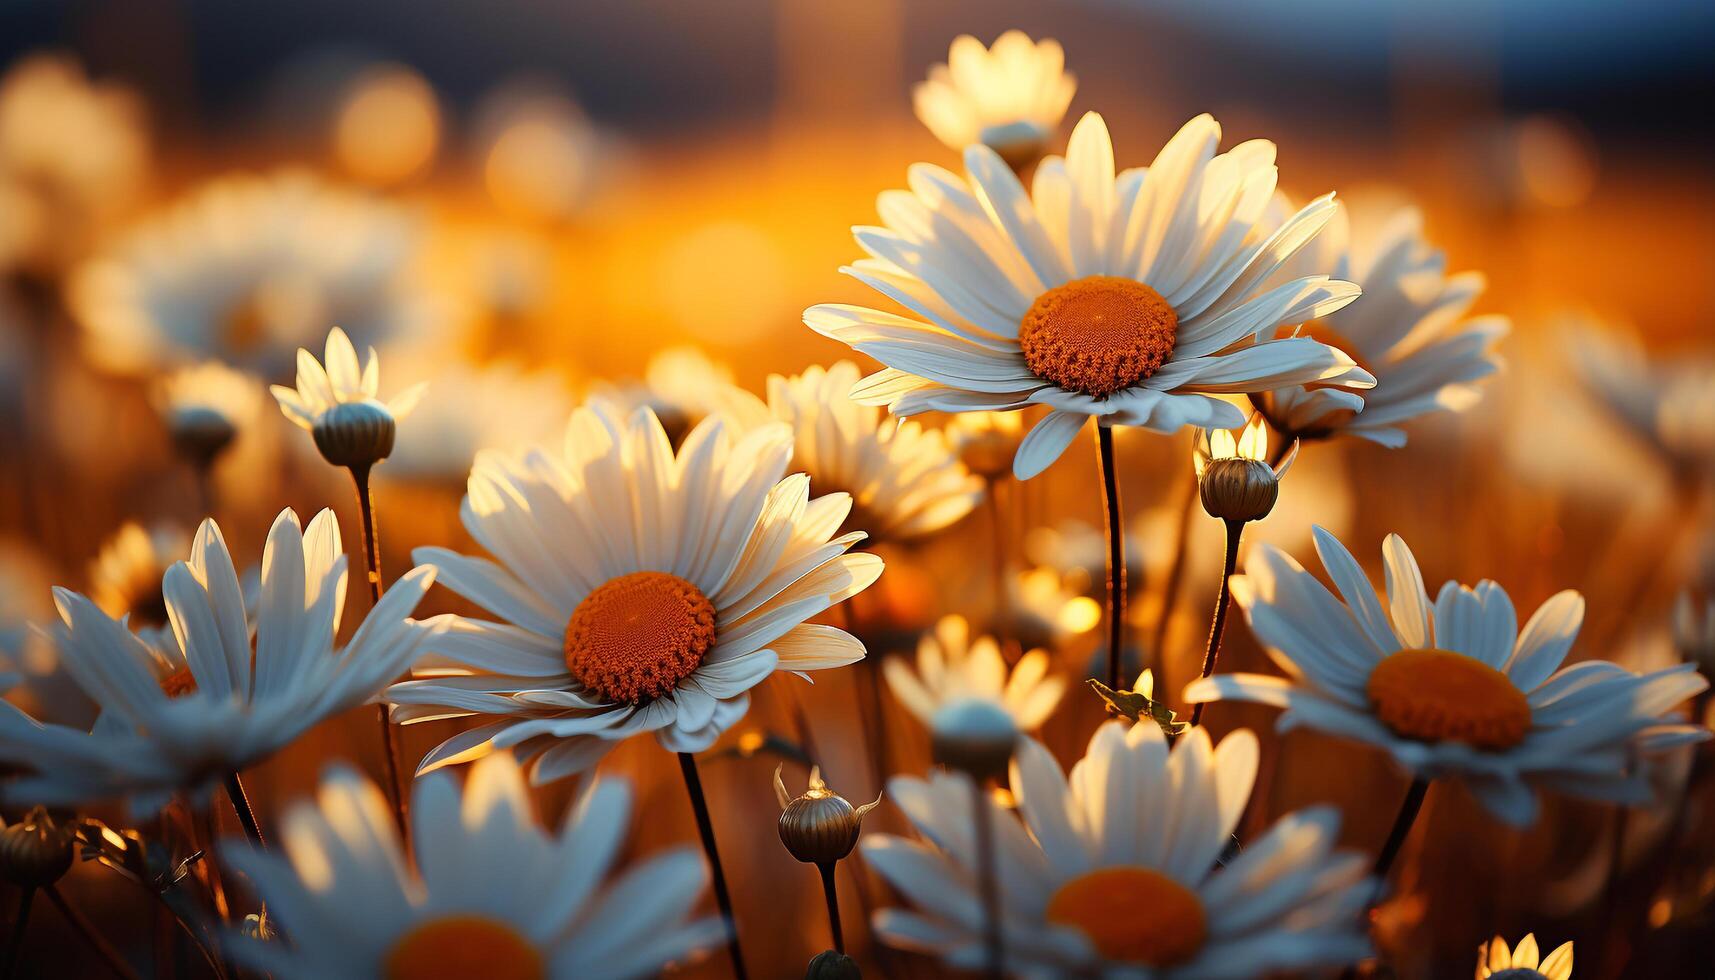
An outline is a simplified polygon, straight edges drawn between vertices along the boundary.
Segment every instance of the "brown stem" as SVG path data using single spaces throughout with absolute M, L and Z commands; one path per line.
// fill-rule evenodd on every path
M 1121 674 L 1122 670 L 1126 577 L 1124 550 L 1122 510 L 1115 466 L 1112 429 L 1098 422 L 1096 428 L 1100 471 L 1103 485 L 1103 498 L 1107 521 L 1108 554 L 1107 559 L 1108 615 L 1108 685 L 1115 690 L 1125 689 Z
M 706 800 L 693 754 L 681 752 L 678 757 L 682 775 L 692 807 L 702 846 L 710 867 L 712 886 L 720 912 L 727 929 L 727 948 L 736 979 L 746 980 L 747 976 L 740 944 L 737 924 Z
M 835 875 L 837 866 L 837 862 L 818 862 L 818 868 L 820 873 L 829 919 L 834 952 L 845 954 L 845 948 L 838 901 Z
M 990 978 L 1003 977 L 1004 949 L 1002 935 L 1002 920 L 998 890 L 992 812 L 988 804 L 984 782 L 971 777 L 973 818 L 979 891 L 984 912 L 985 971 Z
M 350 468 L 358 500 L 364 540 L 366 571 L 372 609 L 379 603 L 383 590 L 381 561 L 370 480 L 370 467 L 365 466 Z M 377 704 L 376 711 L 383 752 L 384 788 L 393 812 L 402 843 L 409 844 L 409 830 L 398 762 L 397 734 L 390 722 L 386 704 Z
M 1230 580 L 1234 573 L 1244 522 L 1227 519 L 1225 560 L 1209 638 L 1199 678 L 1207 678 L 1213 675 L 1224 634 L 1231 600 Z M 1198 702 L 1192 710 L 1190 723 L 1193 728 L 1199 725 L 1207 702 Z

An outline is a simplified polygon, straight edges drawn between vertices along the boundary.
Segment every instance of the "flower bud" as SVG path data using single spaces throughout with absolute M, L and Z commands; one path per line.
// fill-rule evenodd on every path
M 393 449 L 396 432 L 395 419 L 387 407 L 373 400 L 340 403 L 329 408 L 318 416 L 312 428 L 314 441 L 324 458 L 334 465 L 360 470 L 388 457 Z
M 827 950 L 816 955 L 810 962 L 804 980 L 861 980 L 861 971 L 851 957 L 833 950 Z
M 968 699 L 951 702 L 937 711 L 931 722 L 931 747 L 935 762 L 963 772 L 980 781 L 1002 778 L 1008 769 L 1019 735 L 1014 719 L 1002 706 L 987 700 Z
M 856 845 L 864 816 L 880 801 L 856 807 L 830 790 L 820 778 L 819 768 L 813 766 L 807 791 L 797 798 L 788 798 L 781 775 L 781 767 L 776 767 L 775 782 L 777 797 L 783 808 L 777 826 L 781 840 L 793 857 L 804 863 L 830 864 L 846 857 Z
M 224 414 L 211 408 L 193 407 L 174 411 L 168 420 L 169 435 L 176 453 L 199 468 L 208 466 L 232 443 L 237 431 L 232 421 Z
M 1278 481 L 1272 469 L 1264 461 L 1238 458 L 1210 460 L 1200 479 L 1200 495 L 1204 509 L 1212 516 L 1223 520 L 1247 522 L 1261 519 L 1270 513 L 1278 497 Z
M 0 829 L 0 877 L 21 887 L 30 888 L 44 887 L 55 883 L 68 871 L 73 861 L 74 834 L 70 827 L 58 824 L 42 807 L 34 807 L 21 822 Z

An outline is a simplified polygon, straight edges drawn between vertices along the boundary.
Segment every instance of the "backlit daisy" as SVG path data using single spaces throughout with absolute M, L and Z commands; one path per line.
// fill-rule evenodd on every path
M 1068 779 L 1045 746 L 1023 738 L 1010 775 L 1022 823 L 986 799 L 994 826 L 1006 971 L 1032 977 L 1244 978 L 1355 962 L 1369 951 L 1359 914 L 1369 893 L 1363 857 L 1334 851 L 1340 818 L 1332 808 L 1316 807 L 1285 817 L 1221 868 L 1216 867 L 1249 797 L 1258 764 L 1258 741 L 1247 731 L 1234 732 L 1213 749 L 1205 730 L 1193 729 L 1170 750 L 1158 725 L 1109 722 L 1100 727 Z M 938 954 L 951 966 L 974 970 L 984 965 L 983 909 L 975 888 L 975 849 L 968 786 L 963 776 L 935 772 L 926 780 L 897 776 L 888 792 L 929 844 L 873 833 L 862 843 L 865 858 L 915 909 L 877 912 L 874 927 L 885 942 Z
M 592 387 L 591 395 L 608 402 L 625 415 L 638 408 L 646 407 L 652 410 L 668 433 L 673 445 L 677 447 L 692 428 L 714 413 L 741 414 L 754 411 L 754 396 L 737 387 L 731 367 L 714 360 L 696 347 L 682 346 L 661 350 L 650 358 L 642 380 L 618 384 L 599 382 Z
M 932 66 L 927 79 L 913 87 L 913 102 L 918 119 L 944 144 L 958 153 L 973 143 L 987 144 L 1009 163 L 1020 168 L 1038 160 L 1063 119 L 1077 86 L 1075 77 L 1064 70 L 1064 53 L 1059 42 L 1049 39 L 1035 42 L 1018 30 L 1008 30 L 988 49 L 975 37 L 962 35 L 953 40 L 946 63 Z
M 1362 393 L 1322 386 L 1285 388 L 1261 394 L 1254 399 L 1276 429 L 1292 437 L 1321 438 L 1346 433 L 1392 447 L 1404 446 L 1407 436 L 1400 424 L 1436 411 L 1463 411 L 1480 398 L 1479 382 L 1499 369 L 1502 361 L 1493 347 L 1510 329 L 1505 316 L 1465 317 L 1485 287 L 1485 277 L 1473 271 L 1447 275 L 1445 255 L 1423 237 L 1421 213 L 1409 207 L 1396 212 L 1372 237 L 1355 238 L 1344 205 L 1326 230 L 1297 257 L 1306 270 L 1330 270 L 1334 276 L 1356 282 L 1363 291 L 1363 300 L 1286 333 L 1297 332 L 1341 349 L 1378 380 L 1374 389 Z
M 845 270 L 923 319 L 847 305 L 814 306 L 804 314 L 808 326 L 881 361 L 886 369 L 863 380 L 851 396 L 906 417 L 928 411 L 1016 410 L 1035 403 L 1053 408 L 1025 437 L 1013 463 L 1019 478 L 1033 477 L 1058 458 L 1091 416 L 1104 426 L 1133 425 L 1170 433 L 1186 425 L 1237 428 L 1245 415 L 1215 394 L 1248 393 L 1317 382 L 1366 389 L 1375 380 L 1343 352 L 1305 337 L 1273 339 L 1277 327 L 1324 317 L 1357 298 L 1356 285 L 1315 274 L 1270 286 L 1271 277 L 1320 231 L 1335 210 L 1331 197 L 1319 199 L 1277 225 L 1265 218 L 1276 180 L 1273 144 L 1253 140 L 1219 155 L 1220 126 L 1206 114 L 1186 124 L 1149 167 L 1115 174 L 1112 147 L 1102 117 L 1091 113 L 1076 127 L 1065 159 L 1049 158 L 1038 169 L 1030 196 L 994 151 L 978 144 L 964 151 L 969 180 L 923 163 L 910 169 L 911 191 L 886 191 L 879 200 L 884 227 L 859 227 L 854 236 L 869 255 Z
M 237 176 L 217 179 L 122 237 L 111 249 L 79 268 L 71 283 L 69 302 L 83 327 L 88 354 L 105 368 L 132 374 L 211 357 L 273 379 L 288 373 L 297 349 L 317 343 L 331 324 L 340 324 L 368 343 L 394 334 L 421 338 L 444 325 L 447 313 L 430 292 L 408 281 L 420 240 L 418 223 L 409 212 L 302 174 L 285 173 L 267 177 Z
M 180 527 L 162 524 L 147 529 L 134 522 L 127 522 L 104 543 L 89 570 L 90 597 L 103 613 L 122 622 L 152 647 L 172 646 L 172 632 L 163 591 L 163 581 L 169 569 L 190 551 L 190 535 Z
M 557 835 L 539 828 L 519 765 L 503 752 L 479 762 L 462 791 L 448 774 L 430 776 L 415 782 L 412 800 L 414 862 L 406 857 L 386 799 L 375 785 L 349 769 L 337 766 L 323 782 L 316 803 L 298 803 L 285 814 L 281 835 L 284 855 L 236 844 L 223 848 L 224 857 L 249 880 L 292 942 L 235 939 L 230 951 L 247 966 L 286 979 L 482 977 L 492 980 L 648 977 L 720 941 L 725 931 L 719 918 L 689 919 L 708 879 L 700 856 L 688 848 L 672 848 L 610 878 L 626 835 L 632 795 L 625 783 L 604 779 L 579 795 Z
M 159 378 L 151 388 L 152 400 L 177 448 L 195 458 L 224 449 L 238 433 L 255 420 L 260 402 L 261 383 L 256 377 L 213 361 L 176 369 Z
M 295 424 L 311 432 L 324 457 L 337 465 L 368 464 L 389 456 L 396 437 L 396 424 L 416 406 L 427 386 L 423 383 L 414 384 L 384 402 L 379 399 L 379 358 L 372 347 L 362 363 L 345 331 L 335 326 L 326 338 L 325 366 L 304 348 L 298 351 L 296 388 L 273 384 L 270 389 L 285 416 Z
M 809 475 L 812 493 L 845 492 L 853 499 L 847 526 L 865 530 L 875 540 L 898 541 L 916 538 L 945 528 L 966 516 L 982 498 L 983 483 L 953 454 L 942 431 L 922 427 L 916 422 L 891 420 L 877 407 L 853 402 L 848 394 L 861 376 L 855 363 L 844 360 L 826 369 L 816 366 L 791 377 L 776 375 L 769 377 L 767 407 L 760 417 L 785 422 L 793 428 L 795 440 L 791 469 Z
M 952 702 L 971 699 L 991 702 L 1005 709 L 1020 731 L 1035 731 L 1052 713 L 1066 690 L 1066 677 L 1050 673 L 1050 655 L 1039 649 L 1027 652 L 1010 670 L 995 639 L 985 636 L 972 639 L 968 622 L 959 615 L 944 616 L 933 630 L 918 641 L 915 672 L 902 656 L 888 656 L 883 662 L 884 675 L 897 700 L 928 727 L 939 710 Z
M 1715 473 L 1715 360 L 1695 353 L 1651 359 L 1635 332 L 1602 324 L 1590 317 L 1580 317 L 1562 326 L 1572 337 L 1567 346 L 1582 382 L 1615 416 L 1642 438 L 1679 472 L 1693 476 Z
M 1010 474 L 1012 460 L 1025 434 L 1022 416 L 1014 412 L 966 412 L 954 415 L 943 429 L 949 442 L 967 468 L 988 480 L 993 480 Z
M 675 455 L 655 414 L 642 408 L 622 422 L 599 400 L 573 414 L 561 455 L 537 450 L 515 459 L 485 452 L 471 473 L 462 513 L 466 528 L 499 562 L 421 547 L 414 557 L 439 569 L 440 582 L 502 620 L 455 618 L 417 669 L 417 678 L 388 691 L 398 723 L 478 715 L 489 721 L 440 745 L 422 764 L 427 769 L 516 746 L 540 783 L 590 767 L 620 739 L 651 731 L 670 752 L 700 752 L 747 712 L 750 690 L 777 670 L 801 672 L 850 664 L 864 657 L 864 646 L 840 629 L 804 621 L 873 583 L 883 564 L 872 554 L 846 554 L 863 532 L 837 533 L 851 506 L 843 492 L 809 499 L 810 481 L 800 474 L 785 478 L 793 437 L 786 425 L 770 424 L 734 440 L 718 418 L 693 428 Z
M 1573 944 L 1568 940 L 1544 958 L 1539 959 L 1539 949 L 1533 934 L 1527 934 L 1520 942 L 1516 950 L 1509 950 L 1507 942 L 1498 935 L 1480 948 L 1475 980 L 1571 980 L 1573 962 Z
M 176 790 L 195 792 L 266 758 L 322 720 L 370 699 L 417 658 L 423 640 L 438 628 L 406 619 L 433 580 L 433 570 L 419 567 L 399 580 L 340 650 L 334 644 L 345 599 L 346 561 L 335 515 L 324 509 L 303 533 L 290 509 L 278 516 L 267 539 L 255 616 L 247 612 L 242 588 L 219 527 L 205 520 L 191 545 L 189 560 L 168 568 L 161 587 L 172 628 L 171 644 L 155 649 L 82 595 L 60 588 L 54 594 L 64 626 L 56 635 L 65 668 L 103 711 L 91 737 L 13 713 L 0 715 L 0 759 L 35 770 L 6 785 L 4 799 L 56 805 L 128 796 L 137 813 L 153 812 Z
M 501 362 L 478 367 L 455 362 L 429 373 L 405 371 L 407 377 L 427 376 L 435 397 L 420 400 L 412 412 L 410 424 L 400 428 L 384 473 L 389 479 L 463 483 L 478 452 L 487 449 L 511 451 L 548 443 L 560 435 L 574 405 L 567 383 L 552 372 L 528 370 L 517 364 Z
M 1460 777 L 1492 812 L 1515 825 L 1534 821 L 1538 807 L 1532 784 L 1576 795 L 1628 802 L 1648 801 L 1647 784 L 1627 763 L 1633 752 L 1649 752 L 1709 737 L 1706 730 L 1680 723 L 1672 710 L 1708 685 L 1689 664 L 1641 675 L 1601 660 L 1561 667 L 1583 621 L 1584 599 L 1570 589 L 1549 598 L 1520 630 L 1511 601 L 1500 586 L 1486 579 L 1473 588 L 1448 581 L 1431 602 L 1415 559 L 1400 537 L 1390 534 L 1383 546 L 1387 582 L 1385 610 L 1354 557 L 1329 532 L 1315 529 L 1316 549 L 1339 597 L 1283 552 L 1267 544 L 1252 552 L 1230 586 L 1253 631 L 1287 678 L 1236 673 L 1197 680 L 1184 693 L 1193 702 L 1230 698 L 1283 707 L 1279 730 L 1303 726 L 1374 744 L 1419 778 Z

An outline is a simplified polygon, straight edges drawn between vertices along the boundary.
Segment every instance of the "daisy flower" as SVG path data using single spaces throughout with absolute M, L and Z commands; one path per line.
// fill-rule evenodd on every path
M 888 656 L 882 663 L 884 675 L 897 700 L 927 726 L 932 726 L 935 715 L 950 703 L 972 699 L 993 703 L 1009 713 L 1019 731 L 1033 731 L 1043 724 L 1058 704 L 1066 688 L 1066 677 L 1049 674 L 1050 656 L 1041 649 L 1028 651 L 1010 671 L 993 637 L 971 638 L 969 623 L 959 615 L 947 615 L 918 641 L 915 672 L 902 656 Z
M 1250 795 L 1258 763 L 1258 742 L 1249 731 L 1234 732 L 1213 749 L 1205 730 L 1193 729 L 1171 749 L 1157 725 L 1111 721 L 1099 727 L 1069 779 L 1044 745 L 1022 738 L 1010 773 L 1022 823 L 984 797 L 993 824 L 1006 969 L 1022 976 L 1148 977 L 1163 980 L 1251 977 L 1355 962 L 1370 949 L 1359 915 L 1370 890 L 1362 855 L 1334 851 L 1340 818 L 1332 808 L 1318 807 L 1287 816 L 1222 867 L 1216 867 Z M 929 844 L 873 833 L 862 843 L 865 858 L 916 910 L 881 909 L 873 921 L 879 937 L 889 943 L 940 955 L 950 966 L 976 970 L 984 965 L 982 904 L 976 892 L 975 853 L 968 780 L 958 774 L 934 773 L 927 780 L 896 776 L 888 792 Z
M 386 800 L 376 785 L 345 767 L 335 767 L 323 782 L 316 803 L 298 803 L 285 815 L 280 836 L 284 855 L 235 843 L 223 848 L 223 857 L 250 881 L 294 943 L 235 938 L 230 952 L 246 966 L 285 980 L 476 975 L 497 980 L 648 977 L 720 941 L 725 929 L 717 918 L 689 919 L 708 879 L 699 856 L 687 848 L 673 848 L 609 879 L 622 850 L 632 797 L 624 782 L 601 780 L 579 796 L 557 835 L 540 829 L 518 763 L 498 753 L 475 765 L 463 790 L 445 773 L 415 782 L 411 811 L 415 862 L 408 861 Z
M 913 87 L 913 102 L 918 119 L 944 144 L 958 153 L 975 142 L 989 146 L 1011 165 L 1022 168 L 1038 160 L 1063 119 L 1076 88 L 1076 77 L 1064 70 L 1064 53 L 1059 42 L 1049 39 L 1035 42 L 1018 30 L 1008 30 L 988 49 L 975 37 L 961 34 L 950 46 L 947 63 L 933 65 L 926 80 Z
M 1185 125 L 1148 168 L 1116 173 L 1106 124 L 1093 112 L 1078 123 L 1065 159 L 1049 158 L 1037 170 L 1031 195 L 991 148 L 977 144 L 964 150 L 969 180 L 923 163 L 910 170 L 911 191 L 889 191 L 879 198 L 883 227 L 857 227 L 854 237 L 869 255 L 844 271 L 909 309 L 914 318 L 848 305 L 820 305 L 805 311 L 808 326 L 882 362 L 887 368 L 861 381 L 851 396 L 864 404 L 886 404 L 894 414 L 1013 410 L 1040 403 L 1053 409 L 1025 436 L 1012 465 L 1018 478 L 1034 477 L 1060 456 L 1090 417 L 1103 426 L 1132 425 L 1170 433 L 1184 426 L 1236 428 L 1246 420 L 1238 407 L 1216 397 L 1315 383 L 1367 389 L 1375 380 L 1345 353 L 1306 337 L 1273 338 L 1278 327 L 1323 317 L 1349 304 L 1360 292 L 1354 284 L 1314 274 L 1272 284 L 1275 273 L 1321 230 L 1335 210 L 1332 196 L 1318 199 L 1277 226 L 1266 218 L 1276 179 L 1273 144 L 1253 140 L 1219 155 L 1220 126 L 1206 114 Z
M 1404 446 L 1407 436 L 1400 424 L 1433 412 L 1466 410 L 1480 398 L 1479 382 L 1498 371 L 1502 360 L 1493 348 L 1511 327 L 1505 317 L 1494 315 L 1467 318 L 1466 313 L 1483 291 L 1486 279 L 1477 271 L 1447 275 L 1445 255 L 1424 238 L 1421 213 L 1410 207 L 1393 213 L 1374 236 L 1354 238 L 1344 205 L 1326 230 L 1299 255 L 1299 263 L 1307 270 L 1331 270 L 1332 275 L 1358 283 L 1364 300 L 1287 332 L 1311 337 L 1341 350 L 1377 379 L 1377 386 L 1361 395 L 1349 390 L 1319 386 L 1285 388 L 1260 394 L 1254 399 L 1276 429 L 1292 438 L 1318 439 L 1345 433 L 1392 447 Z
M 251 615 L 221 531 L 212 520 L 203 522 L 191 544 L 190 558 L 168 568 L 161 587 L 173 636 L 163 648 L 154 648 L 82 595 L 60 588 L 53 593 L 64 626 L 56 636 L 65 668 L 103 711 L 91 735 L 37 722 L 13 711 L 0 716 L 0 758 L 34 771 L 6 785 L 5 800 L 64 805 L 125 796 L 139 815 L 155 811 L 177 790 L 200 791 L 270 756 L 315 724 L 372 697 L 416 659 L 422 644 L 438 627 L 406 619 L 433 580 L 433 569 L 419 568 L 406 575 L 369 614 L 342 650 L 334 646 L 345 598 L 346 566 L 336 517 L 324 509 L 302 533 L 295 514 L 287 509 L 276 519 L 267 539 L 255 615 Z
M 628 416 L 637 409 L 647 407 L 657 416 L 676 448 L 692 428 L 712 414 L 756 417 L 755 396 L 736 386 L 732 369 L 690 345 L 663 349 L 650 358 L 642 380 L 619 384 L 598 381 L 592 388 L 591 395 L 611 404 L 623 415 Z
M 252 375 L 212 361 L 176 369 L 158 378 L 151 387 L 151 400 L 179 450 L 195 458 L 207 452 L 217 453 L 226 447 L 237 434 L 256 419 L 258 412 L 260 381 Z
M 1326 530 L 1315 528 L 1315 547 L 1339 597 L 1279 549 L 1265 545 L 1253 552 L 1230 586 L 1254 633 L 1287 677 L 1236 674 L 1200 679 L 1186 688 L 1185 699 L 1194 703 L 1228 698 L 1283 707 L 1279 730 L 1304 726 L 1376 745 L 1420 779 L 1460 777 L 1499 818 L 1518 825 L 1534 821 L 1538 806 L 1531 784 L 1583 796 L 1634 803 L 1650 798 L 1642 775 L 1627 764 L 1631 756 L 1708 738 L 1707 730 L 1679 723 L 1672 709 L 1708 686 L 1689 664 L 1641 675 L 1604 661 L 1588 661 L 1561 668 L 1582 624 L 1585 602 L 1571 589 L 1552 596 L 1520 630 L 1507 592 L 1489 579 L 1472 588 L 1448 581 L 1431 602 L 1413 554 L 1396 534 L 1383 543 L 1387 587 L 1384 607 L 1351 553 Z
M 295 424 L 311 432 L 324 457 L 336 465 L 371 464 L 390 455 L 396 435 L 396 423 L 416 406 L 427 386 L 423 383 L 415 384 L 384 402 L 379 399 L 379 358 L 372 347 L 361 363 L 349 337 L 337 326 L 328 335 L 325 348 L 325 368 L 308 350 L 298 350 L 296 388 L 273 384 L 270 389 L 285 416 Z
M 847 395 L 860 378 L 859 367 L 845 360 L 825 369 L 817 366 L 791 377 L 770 376 L 766 408 L 759 403 L 745 417 L 783 421 L 792 427 L 795 440 L 791 469 L 808 474 L 813 493 L 846 492 L 853 500 L 847 526 L 865 529 L 874 540 L 904 541 L 946 528 L 967 516 L 982 499 L 983 482 L 959 461 L 940 430 L 922 428 L 916 421 L 891 422 L 879 408 L 854 402 Z
M 515 451 L 549 442 L 560 435 L 575 405 L 565 381 L 551 372 L 529 370 L 518 364 L 500 362 L 483 366 L 454 363 L 430 372 L 406 373 L 410 376 L 428 376 L 436 397 L 421 400 L 413 410 L 411 424 L 399 430 L 385 471 L 389 479 L 463 483 L 477 455 L 484 449 Z
M 1573 363 L 1583 383 L 1610 412 L 1646 442 L 1678 471 L 1690 475 L 1705 475 L 1715 472 L 1715 360 L 1697 354 L 1652 360 L 1635 332 L 1601 324 L 1586 316 L 1571 322 L 1564 329 L 1573 336 L 1568 348 L 1572 353 Z
M 286 173 L 266 177 L 238 176 L 217 179 L 139 226 L 74 273 L 67 300 L 83 329 L 86 350 L 97 363 L 112 371 L 138 374 L 191 361 L 217 359 L 273 379 L 287 372 L 297 349 L 319 340 L 329 324 L 339 323 L 370 342 L 389 336 L 423 337 L 443 327 L 448 314 L 428 291 L 408 280 L 419 249 L 419 224 L 409 212 L 365 195 L 331 186 L 304 174 Z
M 386 695 L 400 724 L 481 714 L 491 720 L 442 744 L 421 763 L 426 770 L 516 746 L 540 784 L 590 767 L 619 740 L 650 731 L 670 751 L 688 753 L 704 750 L 748 711 L 749 691 L 779 669 L 797 673 L 853 663 L 865 656 L 862 644 L 842 630 L 804 621 L 869 586 L 882 571 L 879 557 L 847 553 L 863 532 L 837 533 L 852 504 L 843 492 L 809 499 L 809 479 L 785 475 L 793 438 L 786 425 L 771 424 L 732 439 L 718 417 L 696 426 L 675 455 L 656 415 L 641 408 L 623 423 L 599 400 L 573 413 L 561 455 L 539 450 L 514 458 L 486 452 L 475 463 L 461 512 L 466 529 L 498 562 L 437 548 L 418 548 L 415 559 L 438 568 L 441 583 L 502 621 L 455 617 L 410 680 L 393 686 Z
M 1562 944 L 1546 957 L 1539 959 L 1539 949 L 1533 934 L 1527 934 L 1520 942 L 1516 950 L 1509 950 L 1507 942 L 1498 935 L 1480 948 L 1475 976 L 1477 980 L 1571 980 L 1573 962 L 1573 945 L 1570 941 Z
M 1015 412 L 969 412 L 958 414 L 949 419 L 943 431 L 960 460 L 973 472 L 990 481 L 1006 476 L 1010 472 L 1011 464 L 1025 433 L 1022 417 Z

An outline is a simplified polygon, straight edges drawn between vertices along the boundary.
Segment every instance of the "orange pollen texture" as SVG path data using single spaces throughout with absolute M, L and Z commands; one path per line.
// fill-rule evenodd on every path
M 1051 896 L 1046 912 L 1047 921 L 1081 931 L 1107 960 L 1166 967 L 1188 960 L 1202 948 L 1207 934 L 1206 916 L 1201 900 L 1191 891 L 1165 875 L 1142 867 L 1120 866 L 1100 869 L 1067 881 Z
M 1460 741 L 1484 750 L 1503 750 L 1521 742 L 1531 726 L 1532 713 L 1525 695 L 1504 674 L 1466 655 L 1439 649 L 1408 649 L 1391 654 L 1373 669 L 1366 686 L 1376 716 L 1399 736 L 1427 741 Z
M 385 959 L 385 976 L 390 980 L 454 980 L 458 978 L 482 977 L 486 980 L 542 980 L 547 974 L 542 954 L 511 926 L 477 915 L 452 915 L 429 920 L 407 932 L 393 946 Z
M 616 703 L 636 703 L 664 695 L 697 668 L 716 640 L 716 608 L 693 584 L 672 574 L 651 571 L 631 573 L 608 581 L 590 593 L 572 613 L 565 635 L 565 658 L 570 671 L 588 690 Z
M 1178 314 L 1154 289 L 1140 282 L 1122 277 L 1091 276 L 1056 287 L 1039 296 L 1020 322 L 1019 343 L 1031 372 L 1063 389 L 1097 397 L 1107 397 L 1150 377 L 1171 357 L 1176 341 Z
M 192 693 L 197 690 L 196 680 L 189 667 L 183 667 L 161 679 L 160 684 L 162 690 L 172 700 Z

